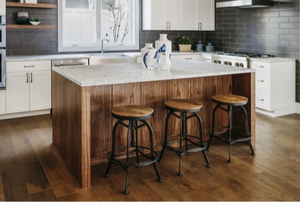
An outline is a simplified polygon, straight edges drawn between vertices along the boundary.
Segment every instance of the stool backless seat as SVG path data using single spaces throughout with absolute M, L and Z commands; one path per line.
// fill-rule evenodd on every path
M 251 155 L 255 155 L 253 147 L 251 143 L 251 135 L 249 130 L 248 121 L 248 115 L 246 109 L 243 107 L 248 103 L 248 98 L 243 96 L 232 94 L 223 94 L 225 95 L 219 94 L 221 95 L 215 95 L 211 98 L 216 104 L 213 110 L 212 123 L 212 127 L 210 131 L 210 138 L 207 145 L 207 149 L 208 151 L 212 141 L 213 137 L 214 138 L 220 139 L 226 142 L 229 146 L 229 158 L 228 162 L 232 162 L 231 153 L 231 145 L 237 142 L 247 142 L 250 148 Z M 228 124 L 224 126 L 216 126 L 216 115 L 218 108 L 226 112 L 228 116 L 227 122 Z M 244 117 L 234 117 L 237 118 L 244 118 L 244 128 L 237 127 L 233 125 L 232 121 L 234 112 L 242 110 Z
M 150 125 L 145 119 L 152 117 L 154 110 L 150 107 L 134 105 L 130 105 L 126 106 L 117 107 L 112 110 L 112 116 L 118 120 L 114 125 L 112 133 L 112 150 L 108 153 L 107 158 L 109 162 L 106 171 L 105 175 L 107 178 L 112 164 L 114 164 L 123 167 L 126 172 L 125 189 L 123 193 L 128 194 L 128 173 L 131 169 L 149 165 L 153 164 L 155 172 L 158 178 L 158 182 L 162 181 L 158 168 L 157 163 L 158 155 L 154 148 L 153 131 Z M 126 145 L 118 147 L 116 146 L 117 142 L 117 132 L 116 134 L 117 128 L 122 125 L 127 128 Z M 149 146 L 140 145 L 141 134 L 137 132 L 143 127 L 145 127 L 148 129 L 148 133 Z M 136 156 L 133 162 L 131 157 L 134 155 Z M 125 155 L 125 159 L 119 158 Z M 143 159 L 139 158 L 143 156 Z
M 165 108 L 169 110 L 169 111 L 166 117 L 165 124 L 165 132 L 164 139 L 162 139 L 162 150 L 160 154 L 159 161 L 161 161 L 163 156 L 166 149 L 176 152 L 179 156 L 179 170 L 178 175 L 181 176 L 182 174 L 182 156 L 193 152 L 197 152 L 202 151 L 203 156 L 206 162 L 206 166 L 210 168 L 210 164 L 206 152 L 206 144 L 203 139 L 203 129 L 202 122 L 201 118 L 198 113 L 202 109 L 203 105 L 202 103 L 197 101 L 185 99 L 177 99 L 165 101 Z M 169 119 L 171 115 L 179 119 L 180 119 L 180 130 L 178 134 L 169 134 L 168 130 L 169 124 Z M 194 117 L 197 119 L 198 128 L 199 127 L 197 136 L 189 134 L 187 134 L 187 121 Z M 179 142 L 179 147 L 177 146 Z

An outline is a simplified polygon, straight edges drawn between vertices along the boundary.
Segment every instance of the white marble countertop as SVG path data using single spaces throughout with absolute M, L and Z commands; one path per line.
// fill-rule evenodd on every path
M 142 64 L 138 63 L 109 64 L 96 65 L 84 66 L 75 66 L 55 67 L 54 66 L 52 70 L 58 73 L 72 81 L 81 86 L 93 86 L 102 85 L 119 84 L 126 83 L 143 82 L 164 80 L 179 79 L 188 78 L 203 77 L 223 75 L 238 74 L 248 73 L 256 71 L 251 69 L 236 67 L 198 61 L 172 61 L 171 69 L 166 71 L 158 69 L 152 70 L 143 69 Z

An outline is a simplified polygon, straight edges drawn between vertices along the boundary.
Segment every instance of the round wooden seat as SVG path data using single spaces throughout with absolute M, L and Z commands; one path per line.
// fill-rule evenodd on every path
M 204 105 L 200 102 L 192 100 L 182 99 L 176 99 L 174 100 L 169 100 L 164 103 L 166 108 L 173 111 L 184 112 L 196 112 L 200 111 L 203 106 Z
M 129 119 L 135 119 L 137 120 L 146 119 L 152 116 L 152 115 L 154 111 L 151 107 L 141 106 L 133 105 L 129 105 L 127 106 L 123 106 L 117 107 L 112 110 L 112 115 L 116 118 Z
M 215 95 L 212 97 L 213 101 L 218 103 L 228 105 L 232 105 L 236 106 L 239 105 L 243 105 L 247 104 L 248 100 L 248 98 L 243 96 L 231 94 L 226 94 L 224 95 Z

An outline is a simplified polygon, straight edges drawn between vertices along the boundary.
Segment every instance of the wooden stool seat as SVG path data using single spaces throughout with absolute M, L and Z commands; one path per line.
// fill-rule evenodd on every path
M 215 95 L 212 97 L 213 101 L 221 104 L 237 106 L 238 105 L 246 105 L 248 101 L 248 98 L 243 96 L 231 94 L 227 94 L 223 95 Z
M 138 119 L 136 120 L 142 119 L 146 119 L 152 116 L 152 115 L 154 111 L 151 107 L 142 106 L 134 105 L 129 105 L 127 106 L 123 106 L 117 107 L 112 110 L 112 115 L 116 118 L 129 119 Z
M 203 105 L 202 103 L 197 101 L 184 99 L 174 99 L 176 100 L 171 100 L 165 101 L 165 107 L 170 110 L 174 111 L 183 112 L 181 111 L 191 112 L 195 112 L 200 111 Z

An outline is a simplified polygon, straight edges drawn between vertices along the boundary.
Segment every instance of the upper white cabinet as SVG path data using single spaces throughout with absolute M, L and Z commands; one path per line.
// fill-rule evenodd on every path
M 23 62 L 7 62 L 7 75 L 6 98 L 6 113 L 11 113 L 26 112 L 40 110 L 51 109 L 51 61 L 25 61 Z
M 185 30 L 214 30 L 215 28 L 215 0 L 186 0 L 188 1 L 185 5 Z
M 146 30 L 214 30 L 215 25 L 215 0 L 143 0 L 143 29 Z
M 184 19 L 183 8 L 185 0 L 143 0 L 143 25 L 144 29 L 149 30 L 181 30 L 184 22 Z
M 0 15 L 6 15 L 6 1 L 4 0 L 0 0 Z

